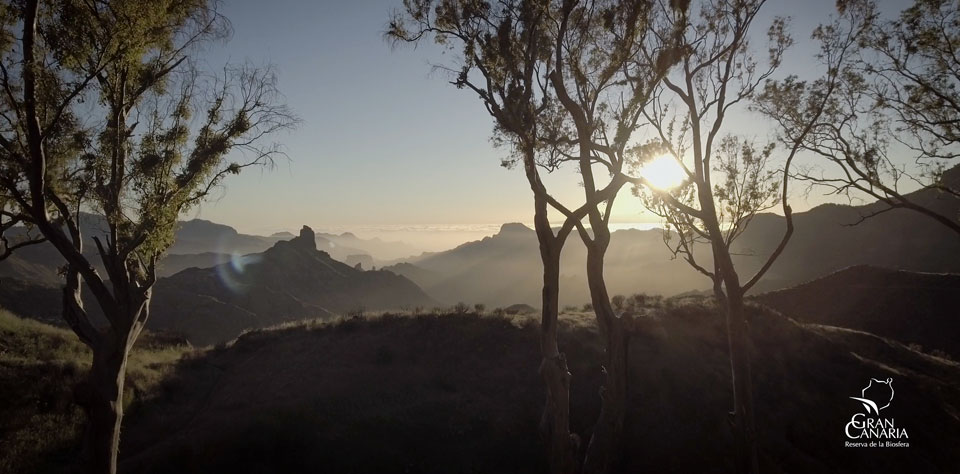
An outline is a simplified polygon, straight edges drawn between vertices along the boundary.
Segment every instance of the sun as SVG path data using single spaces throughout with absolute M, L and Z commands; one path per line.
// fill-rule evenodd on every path
M 651 187 L 661 190 L 666 190 L 678 187 L 683 184 L 688 176 L 683 168 L 672 155 L 664 154 L 653 159 L 642 166 L 640 170 L 641 177 L 647 181 Z

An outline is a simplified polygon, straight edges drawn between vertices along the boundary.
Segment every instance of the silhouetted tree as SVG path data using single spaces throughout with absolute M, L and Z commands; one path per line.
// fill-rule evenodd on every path
M 521 164 L 534 196 L 534 220 L 544 271 L 541 324 L 542 375 L 548 392 L 541 429 L 548 446 L 550 472 L 567 473 L 578 471 L 576 457 L 580 439 L 569 432 L 569 374 L 564 355 L 558 350 L 557 327 L 560 253 L 569 234 L 575 227 L 588 249 L 587 271 L 592 303 L 605 344 L 604 385 L 601 391 L 601 413 L 586 451 L 582 469 L 587 472 L 610 472 L 618 456 L 626 407 L 627 343 L 628 329 L 612 308 L 603 278 L 603 260 L 609 241 L 609 221 L 615 195 L 629 181 L 623 173 L 626 147 L 634 130 L 649 91 L 670 64 L 669 56 L 640 57 L 635 54 L 647 39 L 650 10 L 647 3 L 619 1 L 508 1 L 493 3 L 463 0 L 405 0 L 403 11 L 396 14 L 389 25 L 388 38 L 414 43 L 430 36 L 460 56 L 454 65 L 440 66 L 454 75 L 453 85 L 476 94 L 495 121 L 495 140 L 512 151 L 505 165 Z M 574 164 L 581 175 L 585 198 L 581 207 L 569 208 L 552 196 L 541 179 L 541 171 L 552 172 L 567 163 Z M 555 230 L 548 221 L 551 211 L 564 219 Z
M 781 104 L 793 124 L 781 140 L 786 149 L 782 169 L 773 164 L 775 144 L 760 145 L 725 132 L 724 124 L 730 113 L 746 107 L 757 95 L 758 89 L 775 72 L 791 42 L 784 19 L 775 17 L 768 30 L 768 56 L 762 65 L 749 46 L 749 32 L 765 0 L 708 0 L 692 6 L 689 15 L 660 16 L 667 22 L 657 30 L 677 33 L 682 44 L 678 46 L 679 64 L 656 88 L 650 105 L 642 113 L 656 133 L 652 139 L 633 148 L 634 164 L 640 174 L 634 189 L 648 208 L 665 219 L 667 226 L 664 237 L 672 252 L 711 279 L 717 303 L 724 311 L 727 322 L 734 400 L 732 415 L 738 472 L 758 472 L 759 468 L 751 375 L 751 350 L 750 321 L 744 307 L 744 296 L 760 279 L 787 245 L 794 229 L 788 199 L 789 168 L 802 143 L 824 110 L 825 97 L 813 97 L 810 104 Z M 786 220 L 786 229 L 778 245 L 755 274 L 748 279 L 740 278 L 731 255 L 731 245 L 757 213 L 780 205 Z M 660 157 L 672 157 L 687 177 L 686 183 L 672 189 L 658 189 L 642 178 L 643 165 Z M 712 263 L 699 262 L 694 254 L 697 244 L 709 245 Z M 823 80 L 826 96 L 835 88 L 836 74 Z M 804 87 L 791 78 L 782 87 Z M 829 67 L 835 64 L 836 58 L 826 58 Z
M 899 208 L 908 209 L 926 216 L 960 234 L 960 223 L 956 215 L 944 215 L 925 203 L 918 202 L 900 190 L 903 184 L 959 199 L 957 184 L 943 179 L 945 168 L 953 166 L 960 153 L 960 55 L 956 52 L 960 39 L 960 11 L 956 2 L 947 0 L 918 0 L 894 19 L 884 20 L 872 0 L 838 1 L 842 16 L 856 22 L 860 29 L 854 54 L 845 55 L 843 63 L 837 65 L 842 83 L 832 99 L 820 126 L 804 140 L 803 147 L 831 165 L 823 173 L 815 168 L 797 173 L 797 178 L 827 188 L 834 194 L 871 197 L 887 205 L 861 219 Z M 835 42 L 823 42 L 820 55 L 839 55 L 847 45 Z M 802 101 L 823 93 L 821 86 L 808 88 L 792 100 Z
M 237 173 L 245 167 L 267 163 L 279 152 L 275 145 L 258 145 L 266 135 L 295 123 L 291 114 L 278 100 L 273 74 L 252 68 L 226 69 L 222 76 L 204 77 L 191 69 L 188 54 L 202 42 L 224 37 L 230 30 L 213 2 L 205 0 L 137 0 L 49 1 L 4 2 L 2 13 L 4 51 L 0 67 L 0 183 L 5 215 L 34 227 L 66 260 L 63 317 L 80 339 L 93 350 L 91 370 L 74 392 L 89 421 L 82 462 L 88 472 L 115 473 L 123 404 L 123 391 L 127 358 L 148 319 L 157 260 L 172 242 L 179 215 L 205 198 L 228 175 Z M 80 227 L 81 210 L 104 217 L 103 234 L 92 236 L 107 278 L 101 276 L 84 253 Z M 98 327 L 82 305 L 81 282 L 87 285 L 106 319 L 106 327 Z M 230 151 L 243 151 L 241 162 L 226 159 Z

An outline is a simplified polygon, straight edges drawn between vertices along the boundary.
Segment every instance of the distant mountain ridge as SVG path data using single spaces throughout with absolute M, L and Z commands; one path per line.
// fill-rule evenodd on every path
M 795 231 L 789 245 L 752 292 L 756 294 L 797 285 L 850 266 L 867 265 L 921 272 L 960 272 L 960 238 L 950 230 L 927 217 L 906 209 L 893 209 L 860 222 L 864 216 L 884 210 L 884 203 L 874 203 L 861 206 L 827 204 L 794 214 Z M 380 248 L 385 256 L 415 250 L 404 244 L 361 239 L 351 233 L 315 235 L 316 246 L 334 259 L 367 268 L 378 267 L 409 278 L 440 303 L 484 303 L 492 307 L 522 303 L 539 307 L 542 276 L 535 231 L 519 223 L 505 223 L 497 234 L 441 252 L 423 253 L 388 266 L 364 249 Z M 670 295 L 709 289 L 709 281 L 667 250 L 662 231 L 629 229 L 613 232 L 605 264 L 609 293 L 627 295 L 639 292 Z M 183 222 L 171 252 L 160 264 L 160 276 L 169 276 L 192 267 L 208 268 L 230 262 L 240 262 L 243 255 L 262 252 L 293 234 L 278 233 L 268 237 L 241 234 L 231 227 L 202 220 Z M 785 227 L 784 217 L 773 214 L 758 214 L 732 248 L 741 277 L 753 275 L 780 240 Z M 0 276 L 50 287 L 61 285 L 57 270 L 63 260 L 47 244 L 22 249 L 0 265 Z M 561 272 L 561 305 L 580 305 L 590 300 L 585 279 L 585 250 L 577 235 L 570 236 L 563 252 Z M 960 198 L 927 190 L 908 194 L 908 198 L 946 216 L 960 215 Z M 960 166 L 944 174 L 945 183 L 960 187 Z M 86 236 L 103 226 L 94 217 L 82 220 Z M 711 260 L 709 249 L 701 245 L 696 255 L 699 262 L 709 267 Z
M 280 232 L 267 236 L 242 234 L 232 227 L 202 219 L 193 219 L 180 222 L 174 242 L 158 266 L 158 276 L 165 277 L 191 267 L 207 268 L 225 262 L 234 256 L 263 252 L 279 241 L 289 239 L 296 236 L 289 232 Z M 384 241 L 378 238 L 362 239 L 351 233 L 333 234 L 321 233 L 316 235 L 317 246 L 338 260 L 345 261 L 350 257 L 368 259 L 375 265 L 400 258 L 418 254 L 421 250 L 404 243 Z M 0 263 L 0 277 L 13 278 L 31 284 L 45 286 L 59 286 L 62 282 L 57 270 L 65 263 L 63 259 L 50 244 L 45 243 L 22 248 Z M 103 218 L 93 214 L 82 213 L 80 220 L 82 233 L 86 238 L 85 253 L 94 265 L 104 274 L 91 237 L 103 234 L 106 228 Z M 24 228 L 13 228 L 8 236 L 13 243 L 23 234 Z
M 793 286 L 850 266 L 869 265 L 922 272 L 960 272 L 960 236 L 928 217 L 907 209 L 893 209 L 863 221 L 863 217 L 885 209 L 883 202 L 862 206 L 827 204 L 794 214 L 795 231 L 786 249 L 754 289 L 754 294 Z M 496 305 L 523 303 L 539 306 L 541 275 L 537 239 L 534 231 L 521 224 L 504 224 L 498 234 L 445 251 L 408 259 L 405 264 L 386 267 L 421 283 L 427 292 L 447 302 L 473 301 Z M 664 243 L 662 230 L 630 230 L 613 231 L 605 265 L 605 275 L 610 293 L 627 295 L 638 292 L 671 295 L 710 288 L 709 281 L 681 260 L 674 259 Z M 737 269 L 742 278 L 753 276 L 780 241 L 785 228 L 785 217 L 769 213 L 756 216 L 732 248 Z M 577 235 L 571 235 L 563 251 L 561 273 L 561 305 L 577 305 L 589 301 L 585 279 L 585 250 Z M 923 190 L 906 195 L 909 199 L 946 216 L 960 216 L 960 198 L 931 190 Z M 960 166 L 945 172 L 944 182 L 960 188 Z M 710 268 L 712 260 L 709 249 L 702 245 L 696 251 L 697 261 Z
M 154 302 L 148 328 L 182 333 L 194 344 L 207 344 L 229 340 L 246 330 L 275 325 L 283 322 L 314 318 L 325 318 L 355 310 L 377 310 L 432 305 L 436 303 L 412 281 L 390 272 L 357 270 L 334 259 L 326 252 L 317 249 L 315 233 L 305 225 L 299 236 L 287 241 L 279 241 L 262 253 L 253 254 L 208 268 L 190 268 L 157 282 L 154 292 Z

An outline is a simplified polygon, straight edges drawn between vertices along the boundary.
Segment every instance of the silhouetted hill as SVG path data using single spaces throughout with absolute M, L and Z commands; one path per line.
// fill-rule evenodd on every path
M 469 315 L 386 317 L 245 334 L 232 345 L 180 364 L 162 395 L 138 406 L 125 427 L 122 471 L 134 473 L 265 472 L 545 472 L 537 429 L 543 401 L 535 319 L 506 319 Z M 754 308 L 755 376 L 763 473 L 948 473 L 960 465 L 960 424 L 955 415 L 960 407 L 960 365 L 915 352 L 902 345 L 872 335 L 835 328 L 799 324 L 773 312 Z M 733 473 L 732 444 L 727 412 L 732 404 L 724 322 L 710 305 L 687 300 L 647 309 L 644 332 L 633 339 L 629 406 L 621 472 Z M 564 317 L 560 332 L 572 373 L 572 430 L 586 438 L 598 411 L 599 339 L 588 315 Z M 910 448 L 858 449 L 844 447 L 844 426 L 862 406 L 852 400 L 871 377 L 892 378 L 897 397 L 883 413 L 908 431 Z
M 436 303 L 411 281 L 389 272 L 358 270 L 333 259 L 325 252 L 317 250 L 313 231 L 304 226 L 300 236 L 288 241 L 279 241 L 263 253 L 247 255 L 210 268 L 190 268 L 158 281 L 155 287 L 152 314 L 147 327 L 183 333 L 192 343 L 201 345 L 230 340 L 243 331 L 309 318 L 327 318 L 333 315 L 363 308 L 371 310 L 396 309 L 408 306 L 426 306 Z
M 925 272 L 960 272 L 960 236 L 928 217 L 906 209 L 894 209 L 863 220 L 867 216 L 885 209 L 881 202 L 861 206 L 826 204 L 794 215 L 795 231 L 786 249 L 754 290 L 753 294 L 792 286 L 852 265 L 871 265 Z M 505 224 L 498 234 L 448 250 L 407 260 L 414 267 L 396 268 L 396 272 L 416 278 L 419 273 L 430 272 L 431 277 L 420 280 L 427 292 L 449 303 L 458 301 L 479 302 L 500 306 L 517 302 L 539 305 L 541 275 L 537 241 L 534 231 L 520 224 Z M 605 274 L 610 294 L 628 294 L 639 292 L 673 295 L 710 288 L 708 280 L 679 259 L 674 259 L 664 244 L 662 230 L 621 230 L 613 232 L 605 264 Z M 733 248 L 739 274 L 749 277 L 758 269 L 780 241 L 785 226 L 784 217 L 774 214 L 762 214 L 755 217 Z M 589 300 L 585 279 L 585 250 L 578 237 L 571 234 L 563 251 L 561 274 L 561 304 L 581 304 Z M 908 194 L 908 198 L 947 216 L 960 215 L 960 198 L 929 190 Z M 708 247 L 700 245 L 697 260 L 709 269 L 712 261 Z M 945 181 L 960 188 L 960 166 L 945 173 Z
M 423 288 L 429 287 L 442 280 L 442 276 L 435 272 L 421 268 L 413 264 L 404 262 L 381 268 L 383 269 L 404 276 L 417 284 Z
M 928 351 L 941 351 L 960 360 L 960 274 L 944 274 L 920 273 L 866 266 L 855 266 L 792 288 L 772 292 L 756 296 L 757 300 L 799 320 L 860 330 L 897 340 L 906 344 L 918 344 Z
M 762 284 L 757 287 L 755 293 L 788 287 L 855 265 L 872 265 L 921 272 L 960 272 L 960 236 L 928 217 L 907 209 L 896 209 L 881 213 L 861 222 L 863 217 L 883 211 L 886 207 L 884 203 L 876 202 L 861 206 L 826 204 L 802 213 L 795 214 L 795 233 L 787 248 L 773 266 Z M 783 232 L 784 220 L 782 216 L 764 213 L 755 219 L 735 246 L 735 252 L 766 255 L 776 246 Z M 907 194 L 908 198 L 945 216 L 956 218 L 960 213 L 960 198 L 930 189 Z M 960 189 L 960 165 L 944 173 L 944 183 Z M 754 270 L 762 263 L 760 258 L 740 257 L 745 269 Z
M 375 261 L 375 265 L 381 265 L 385 262 L 409 257 L 422 252 L 422 250 L 403 242 L 395 241 L 385 241 L 379 238 L 363 239 L 350 232 L 345 232 L 340 234 L 318 233 L 318 246 L 322 249 L 330 251 L 332 249 L 325 249 L 319 243 L 321 239 L 331 242 L 334 246 L 339 247 L 359 250 L 354 253 L 363 253 L 371 256 Z
M 194 254 L 171 254 L 164 256 L 162 260 L 158 263 L 158 277 L 167 277 L 189 268 L 209 268 L 221 264 L 226 263 L 238 258 L 229 254 L 209 252 Z
M 533 230 L 521 224 L 504 224 L 496 235 L 477 241 L 469 242 L 447 251 L 430 254 L 410 261 L 412 268 L 387 267 L 415 279 L 419 273 L 431 276 L 421 280 L 428 293 L 449 303 L 460 301 L 485 303 L 492 306 L 503 306 L 520 302 L 539 307 L 542 281 L 541 265 L 537 238 Z M 702 288 L 710 286 L 707 281 L 683 262 L 671 259 L 660 230 L 621 230 L 613 233 L 605 267 L 608 287 L 611 294 L 645 292 L 671 295 L 693 288 Z M 561 305 L 579 305 L 590 300 L 584 271 L 586 256 L 585 249 L 578 236 L 570 235 L 562 255 L 561 276 Z
M 18 315 L 41 321 L 45 323 L 59 326 L 64 325 L 62 318 L 62 290 L 55 286 L 44 286 L 26 283 L 20 280 L 9 278 L 0 278 L 0 307 Z
M 241 234 L 232 227 L 200 219 L 181 222 L 177 232 L 175 241 L 167 253 L 174 254 L 198 254 L 205 253 L 242 254 L 261 252 L 270 247 L 280 237 L 266 237 Z
M 279 241 L 290 239 L 294 235 L 284 231 L 265 236 L 243 234 L 229 226 L 199 219 L 180 222 L 174 243 L 159 263 L 158 273 L 162 278 L 191 267 L 208 268 L 247 254 L 263 252 Z M 44 286 L 59 286 L 62 282 L 57 270 L 64 265 L 64 260 L 50 244 L 43 244 L 22 248 L 4 261 L 0 261 L 0 277 L 13 278 L 29 284 Z M 387 261 L 416 254 L 418 249 L 401 242 L 387 242 L 378 238 L 362 239 L 351 233 L 338 234 L 320 234 L 316 236 L 317 247 L 340 261 L 346 261 L 350 256 L 367 255 L 374 263 L 365 267 L 378 266 Z M 82 233 L 85 237 L 85 253 L 94 265 L 103 272 L 91 237 L 103 234 L 106 224 L 100 216 L 83 213 L 80 220 Z M 16 227 L 8 233 L 12 243 L 19 238 L 24 229 Z

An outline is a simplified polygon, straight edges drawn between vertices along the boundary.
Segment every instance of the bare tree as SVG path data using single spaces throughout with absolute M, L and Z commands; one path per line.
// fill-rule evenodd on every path
M 228 175 L 248 166 L 267 164 L 279 151 L 275 145 L 260 144 L 266 136 L 296 122 L 287 108 L 280 104 L 272 73 L 247 67 L 226 70 L 223 76 L 203 77 L 190 68 L 189 54 L 199 43 L 228 34 L 228 25 L 209 1 L 79 1 L 29 2 L 7 5 L 3 36 L 12 44 L 0 63 L 0 109 L 1 191 L 10 216 L 35 227 L 66 260 L 63 317 L 80 339 L 93 350 L 91 371 L 74 392 L 89 421 L 82 462 L 88 472 L 115 472 L 123 407 L 123 391 L 127 358 L 148 319 L 157 260 L 172 242 L 178 216 L 201 200 Z M 102 235 L 92 236 L 107 278 L 100 275 L 84 252 L 80 223 L 83 210 L 101 215 L 107 223 Z M 107 327 L 98 327 L 83 306 L 81 284 L 86 283 L 106 319 Z M 228 161 L 230 151 L 241 151 L 242 161 Z
M 761 279 L 786 246 L 793 232 L 792 212 L 788 202 L 789 169 L 794 158 L 824 110 L 826 99 L 817 95 L 808 103 L 777 103 L 787 126 L 780 139 L 785 148 L 782 167 L 774 164 L 777 149 L 773 143 L 760 146 L 751 141 L 726 132 L 725 121 L 731 114 L 744 113 L 766 82 L 767 89 L 777 85 L 768 81 L 780 65 L 784 53 L 791 44 L 784 18 L 775 18 L 767 30 L 769 55 L 762 64 L 752 51 L 749 40 L 751 28 L 765 0 L 710 0 L 701 3 L 687 15 L 661 16 L 667 23 L 658 27 L 661 37 L 676 31 L 681 39 L 679 66 L 656 87 L 650 104 L 643 112 L 645 120 L 654 128 L 655 136 L 631 149 L 635 168 L 640 175 L 652 160 L 672 159 L 687 178 L 681 186 L 660 189 L 640 179 L 634 189 L 650 210 L 664 218 L 668 226 L 664 236 L 672 252 L 712 281 L 715 299 L 726 315 L 734 400 L 732 415 L 738 472 L 758 472 L 759 466 L 751 371 L 751 322 L 744 306 L 744 295 Z M 731 246 L 758 213 L 779 206 L 787 223 L 782 239 L 753 276 L 742 278 L 733 262 Z M 712 262 L 698 261 L 695 250 L 699 244 L 709 246 Z M 829 95 L 836 85 L 836 73 L 824 79 L 824 94 Z M 780 87 L 801 89 L 805 85 L 792 78 Z M 831 68 L 837 60 L 831 57 L 826 61 Z
M 452 85 L 476 94 L 495 121 L 495 140 L 512 151 L 505 164 L 521 163 L 534 196 L 534 220 L 544 272 L 541 329 L 542 372 L 547 394 L 541 430 L 547 443 L 551 473 L 568 473 L 578 471 L 577 452 L 580 439 L 569 432 L 569 396 L 570 376 L 557 339 L 560 253 L 569 234 L 575 228 L 588 249 L 587 270 L 592 302 L 605 345 L 604 380 L 601 392 L 602 409 L 581 466 L 584 472 L 610 472 L 619 455 L 627 397 L 627 357 L 629 324 L 613 311 L 603 277 L 603 260 L 610 239 L 609 222 L 616 194 L 630 180 L 623 172 L 627 148 L 651 89 L 671 64 L 669 56 L 652 43 L 645 48 L 656 53 L 649 58 L 637 55 L 648 38 L 651 10 L 646 2 L 508 1 L 495 4 L 471 1 L 407 1 L 391 21 L 387 36 L 396 41 L 417 42 L 429 36 L 460 55 L 455 64 L 439 66 L 453 75 Z M 583 204 L 573 209 L 553 198 L 541 179 L 541 171 L 551 172 L 568 163 L 575 165 L 581 176 L 584 193 Z M 549 213 L 559 214 L 564 220 L 557 230 L 551 227 Z
M 850 197 L 870 197 L 887 206 L 863 216 L 861 220 L 898 208 L 908 209 L 926 216 L 960 234 L 960 222 L 956 215 L 945 215 L 929 203 L 913 199 L 904 189 L 930 190 L 929 194 L 960 198 L 957 182 L 944 179 L 944 171 L 954 164 L 960 153 L 960 58 L 956 50 L 960 40 L 960 14 L 956 2 L 944 0 L 918 0 L 894 19 L 884 20 L 872 0 L 838 2 L 842 16 L 857 20 L 861 28 L 855 53 L 846 55 L 844 62 L 837 65 L 842 82 L 830 103 L 821 126 L 804 141 L 803 148 L 819 156 L 830 166 L 825 170 L 814 168 L 797 173 L 795 178 L 829 189 L 830 193 Z M 846 45 L 824 41 L 820 55 L 839 55 Z M 822 85 L 805 91 L 807 98 L 822 93 Z

